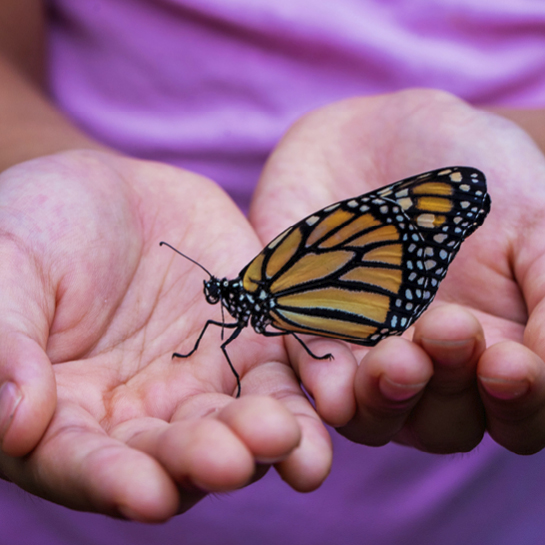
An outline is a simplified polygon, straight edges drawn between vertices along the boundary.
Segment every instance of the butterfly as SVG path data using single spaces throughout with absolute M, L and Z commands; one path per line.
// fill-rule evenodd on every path
M 192 350 L 185 354 L 174 353 L 172 357 L 187 358 L 195 352 L 208 326 L 216 325 L 225 328 L 234 330 L 220 347 L 237 381 L 237 398 L 241 392 L 240 378 L 225 349 L 250 324 L 256 332 L 265 336 L 292 335 L 312 357 L 319 359 L 332 358 L 330 354 L 319 356 L 312 353 L 298 334 L 308 334 L 339 339 L 360 345 L 373 346 L 386 337 L 401 334 L 422 314 L 432 301 L 449 266 L 464 240 L 482 224 L 490 210 L 491 203 L 483 173 L 471 167 L 448 167 L 410 177 L 362 195 L 332 204 L 308 216 L 279 234 L 232 280 L 215 277 L 200 264 L 165 242 L 161 242 L 203 269 L 210 277 L 204 281 L 204 295 L 209 304 L 220 303 L 235 322 L 207 320 Z

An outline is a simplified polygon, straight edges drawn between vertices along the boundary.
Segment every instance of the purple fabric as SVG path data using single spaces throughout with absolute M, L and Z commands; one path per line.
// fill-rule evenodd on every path
M 472 102 L 522 105 L 543 104 L 545 93 L 545 4 L 537 0 L 498 1 L 478 0 L 341 0 L 331 3 L 306 0 L 52 0 L 51 71 L 53 95 L 80 125 L 105 142 L 137 156 L 172 163 L 206 175 L 223 185 L 245 209 L 266 156 L 285 130 L 304 112 L 349 96 L 387 92 L 413 86 L 440 87 Z
M 51 94 L 76 122 L 103 141 L 136 156 L 164 161 L 203 173 L 220 182 L 245 208 L 267 154 L 290 124 L 307 110 L 353 95 L 386 92 L 412 86 L 444 88 L 474 103 L 544 106 L 545 94 L 545 3 L 537 0 L 510 2 L 479 0 L 340 0 L 331 3 L 306 0 L 50 0 Z M 379 545 L 406 544 L 542 544 L 545 533 L 545 488 L 540 479 L 545 473 L 545 454 L 518 458 L 487 439 L 470 454 L 443 457 L 430 455 L 395 445 L 372 449 L 349 443 L 333 432 L 336 453 L 332 474 L 321 489 L 305 496 L 294 492 L 272 472 L 255 485 L 228 495 L 208 497 L 186 514 L 163 525 L 149 526 L 112 520 L 98 515 L 77 513 L 30 496 L 13 486 L 0 481 L 0 544 L 179 544 L 367 544 Z
M 374 449 L 353 444 L 334 434 L 335 460 L 331 475 L 319 491 L 308 494 L 295 493 L 272 471 L 261 481 L 245 489 L 226 495 L 208 497 L 190 511 L 165 524 L 152 526 L 115 520 L 99 515 L 75 512 L 28 495 L 14 486 L 0 481 L 0 545 L 148 545 L 155 542 L 164 545 L 251 545 L 330 545 L 334 544 L 353 545 L 515 545 L 542 545 L 545 528 L 543 513 L 545 490 L 541 477 L 545 474 L 545 456 L 521 457 L 507 452 L 486 439 L 475 452 L 463 455 L 437 456 L 394 445 Z

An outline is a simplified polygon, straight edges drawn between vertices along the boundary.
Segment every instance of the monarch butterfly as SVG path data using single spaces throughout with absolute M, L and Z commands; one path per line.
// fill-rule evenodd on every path
M 220 303 L 235 320 L 232 324 L 208 319 L 192 350 L 186 354 L 174 353 L 173 357 L 187 358 L 195 352 L 208 326 L 215 325 L 235 330 L 220 346 L 237 381 L 237 398 L 241 394 L 240 378 L 225 349 L 250 322 L 257 333 L 267 336 L 291 335 L 316 359 L 332 358 L 330 354 L 320 356 L 314 355 L 297 334 L 310 334 L 339 339 L 361 345 L 372 346 L 388 336 L 401 334 L 419 317 L 432 301 L 451 261 L 458 251 L 462 242 L 482 224 L 490 209 L 491 203 L 483 173 L 471 167 L 447 167 L 405 179 L 360 196 L 335 203 L 303 219 L 277 236 L 232 280 L 217 278 L 198 263 L 166 243 L 161 242 L 202 268 L 211 277 L 204 281 L 204 295 L 209 304 Z

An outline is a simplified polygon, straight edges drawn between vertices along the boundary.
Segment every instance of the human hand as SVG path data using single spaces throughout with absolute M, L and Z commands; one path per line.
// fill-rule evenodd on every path
M 0 473 L 32 493 L 72 508 L 156 522 L 189 508 L 208 492 L 234 490 L 260 477 L 272 463 L 292 488 L 305 491 L 317 487 L 328 473 L 332 450 L 326 430 L 303 395 L 287 361 L 282 341 L 244 334 L 229 347 L 231 358 L 242 377 L 242 398 L 233 400 L 236 383 L 219 347 L 219 330 L 208 332 L 197 353 L 187 360 L 171 360 L 172 352 L 189 352 L 208 317 L 219 317 L 219 309 L 208 306 L 202 293 L 203 271 L 158 243 L 165 239 L 216 272 L 233 276 L 261 247 L 245 218 L 219 188 L 205 179 L 177 168 L 90 151 L 74 151 L 25 162 L 0 174 L 1 254 L 0 284 L 3 288 L 1 323 L 0 382 L 3 386 Z
M 442 453 L 470 450 L 478 445 L 486 429 L 498 443 L 517 453 L 534 453 L 545 446 L 545 344 L 542 331 L 545 314 L 543 282 L 545 263 L 544 212 L 545 195 L 538 181 L 545 178 L 545 158 L 522 130 L 501 118 L 472 108 L 448 94 L 425 90 L 414 90 L 388 95 L 348 100 L 313 112 L 294 125 L 269 159 L 254 198 L 249 218 L 264 243 L 295 222 L 332 202 L 358 195 L 400 179 L 437 168 L 456 165 L 477 167 L 486 174 L 493 207 L 483 226 L 462 245 L 430 309 L 403 338 L 388 338 L 371 350 L 317 337 L 307 342 L 315 354 L 334 353 L 332 362 L 314 360 L 295 342 L 287 337 L 290 359 L 322 417 L 351 440 L 376 446 L 394 440 L 428 451 Z

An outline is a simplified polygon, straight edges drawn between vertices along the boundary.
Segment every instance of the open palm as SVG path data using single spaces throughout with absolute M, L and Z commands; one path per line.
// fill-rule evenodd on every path
M 291 359 L 308 391 L 314 396 L 319 414 L 352 440 L 377 446 L 393 439 L 432 452 L 466 451 L 477 446 L 486 430 L 503 446 L 519 453 L 531 453 L 545 447 L 544 319 L 545 207 L 545 159 L 525 133 L 507 121 L 472 108 L 449 95 L 434 91 L 414 90 L 388 95 L 348 100 L 309 114 L 290 130 L 268 162 L 253 201 L 250 219 L 264 243 L 293 222 L 335 201 L 355 196 L 420 172 L 454 165 L 477 167 L 487 175 L 493 210 L 483 226 L 463 244 L 431 308 L 405 336 L 414 340 L 387 339 L 371 351 L 323 339 L 310 341 L 315 353 L 332 352 L 336 358 L 330 362 L 312 360 L 296 343 L 288 342 Z
M 172 352 L 189 352 L 207 318 L 220 318 L 219 309 L 208 306 L 202 293 L 203 271 L 158 243 L 165 239 L 219 274 L 234 275 L 261 248 L 257 236 L 229 198 L 211 182 L 176 168 L 90 151 L 75 151 L 26 162 L 2 173 L 0 196 L 3 305 L 0 317 L 2 402 L 5 414 L 0 471 L 4 476 L 33 493 L 74 508 L 151 521 L 164 519 L 188 508 L 210 491 L 234 490 L 261 476 L 272 462 L 290 485 L 301 491 L 316 488 L 327 474 L 331 455 L 328 434 L 301 391 L 287 361 L 282 342 L 243 334 L 230 348 L 231 358 L 243 378 L 241 399 L 233 400 L 236 383 L 220 349 L 219 328 L 211 328 L 197 353 L 187 360 L 171 360 Z

